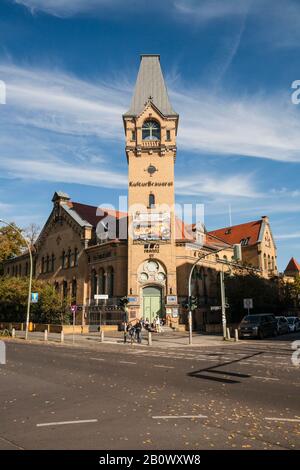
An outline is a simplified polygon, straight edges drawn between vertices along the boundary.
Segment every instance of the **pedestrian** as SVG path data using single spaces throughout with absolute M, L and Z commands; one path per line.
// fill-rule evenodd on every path
M 155 321 L 155 326 L 157 333 L 160 333 L 161 329 L 160 331 L 160 319 L 158 315 L 157 314 Z
M 147 317 L 144 322 L 144 328 L 147 330 L 149 330 L 150 322 L 149 324 L 149 320 Z
M 142 325 L 140 320 L 138 320 L 135 326 L 136 336 L 137 338 L 137 342 L 140 343 L 142 342 Z

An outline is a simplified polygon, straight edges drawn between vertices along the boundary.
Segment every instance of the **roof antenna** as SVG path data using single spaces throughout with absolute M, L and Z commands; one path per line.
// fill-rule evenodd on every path
M 231 204 L 228 205 L 229 209 L 229 224 L 231 228 L 232 226 L 232 215 Z

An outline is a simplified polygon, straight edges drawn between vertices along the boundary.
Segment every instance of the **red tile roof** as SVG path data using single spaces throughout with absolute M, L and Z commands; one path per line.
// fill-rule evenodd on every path
M 213 235 L 230 244 L 241 243 L 241 240 L 249 238 L 247 246 L 255 244 L 259 240 L 259 236 L 262 223 L 262 219 L 257 221 L 254 221 L 246 223 L 211 231 L 207 233 Z
M 300 264 L 292 257 L 287 266 L 284 272 L 300 272 Z
M 69 201 L 68 203 L 69 207 L 73 208 L 77 213 L 80 217 L 88 222 L 94 227 L 96 227 L 99 221 L 100 221 L 108 214 L 112 215 L 119 219 L 123 217 L 127 217 L 127 213 L 113 210 L 111 209 L 101 208 L 105 215 L 97 215 L 98 207 Z

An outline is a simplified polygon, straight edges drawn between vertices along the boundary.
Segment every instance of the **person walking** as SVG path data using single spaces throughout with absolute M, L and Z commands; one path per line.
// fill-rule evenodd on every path
M 135 326 L 136 335 L 137 341 L 139 344 L 142 342 L 142 325 L 140 320 L 138 320 Z

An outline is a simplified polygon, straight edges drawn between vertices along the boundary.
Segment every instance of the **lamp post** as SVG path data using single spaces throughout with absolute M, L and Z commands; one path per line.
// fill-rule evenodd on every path
M 2 223 L 8 226 L 17 232 L 24 240 L 27 246 L 29 254 L 30 260 L 30 267 L 29 282 L 28 291 L 27 308 L 26 319 L 25 336 L 25 340 L 29 339 L 28 338 L 29 319 L 30 315 L 31 292 L 32 283 L 33 267 L 32 253 L 31 249 L 30 244 L 28 241 L 21 232 L 20 230 L 13 225 L 7 222 L 2 219 L 0 219 L 0 223 Z
M 241 250 L 240 245 L 236 244 L 230 244 L 226 242 L 220 238 L 214 235 L 209 234 L 209 237 L 213 238 L 221 242 L 226 246 L 209 253 L 207 253 L 199 257 L 193 264 L 190 271 L 188 283 L 188 288 L 189 310 L 188 318 L 189 330 L 189 344 L 192 344 L 192 316 L 191 303 L 190 301 L 192 293 L 192 285 L 191 287 L 192 276 L 195 266 L 203 259 L 208 256 L 212 254 L 216 254 L 219 252 L 223 251 L 226 247 L 230 248 L 234 248 L 234 256 L 236 260 L 239 258 L 241 259 Z M 221 297 L 222 313 L 222 317 L 223 333 L 225 339 L 226 337 L 226 314 L 225 295 L 224 274 L 223 269 L 220 273 L 221 287 Z

